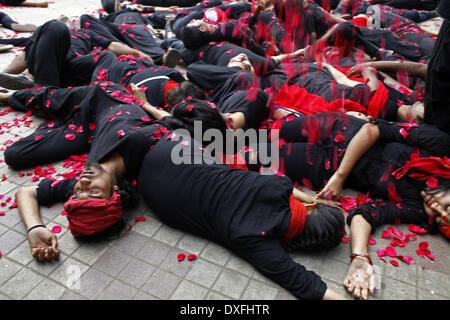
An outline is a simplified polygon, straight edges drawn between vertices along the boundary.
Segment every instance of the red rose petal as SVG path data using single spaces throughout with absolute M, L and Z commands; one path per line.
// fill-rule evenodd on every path
M 428 179 L 426 183 L 429 188 L 436 188 L 438 185 L 438 180 L 435 178 L 432 177 Z
M 398 266 L 399 265 L 398 261 L 394 260 L 390 260 L 389 262 L 394 266 Z
M 177 256 L 178 261 L 183 261 L 185 259 L 186 255 L 181 253 Z
M 386 239 L 388 239 L 392 237 L 392 231 L 390 230 L 384 230 L 382 234 L 381 238 Z
M 417 234 L 426 234 L 427 232 L 426 230 L 417 226 L 413 224 L 410 224 L 409 227 L 409 231 L 410 231 Z
M 74 140 L 76 136 L 74 136 L 76 135 L 72 133 L 68 133 L 65 135 L 65 139 L 67 140 L 71 140 L 70 141 Z
M 191 255 L 187 255 L 189 256 L 187 257 L 189 261 L 196 260 L 197 259 L 196 255 L 192 254 Z
M 346 197 L 341 196 L 339 199 L 341 205 L 343 209 L 347 212 L 351 211 L 352 209 L 356 208 L 357 204 L 355 200 L 352 196 Z
M 427 241 L 422 241 L 424 242 L 420 242 L 419 245 L 419 249 L 422 250 L 422 251 L 427 249 L 429 244 Z
M 61 232 L 62 228 L 63 227 L 58 226 L 54 226 L 51 231 L 56 234 L 60 232 Z
M 376 240 L 372 238 L 370 238 L 368 242 L 369 245 L 375 245 L 376 244 Z
M 146 221 L 146 217 L 135 217 L 135 221 L 138 222 L 142 222 Z

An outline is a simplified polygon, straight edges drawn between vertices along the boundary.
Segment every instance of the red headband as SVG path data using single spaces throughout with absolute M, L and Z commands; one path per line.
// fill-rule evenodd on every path
M 302 202 L 298 200 L 291 194 L 289 201 L 290 206 L 291 210 L 291 218 L 288 232 L 286 234 L 283 240 L 284 243 L 288 243 L 297 236 L 300 235 L 303 229 L 306 222 L 307 216 L 307 209 Z
M 119 193 L 114 192 L 109 200 L 103 199 L 94 199 L 80 200 L 71 198 L 64 204 L 64 208 L 67 213 L 67 217 L 69 222 L 69 228 L 73 236 L 85 236 L 97 233 L 119 222 L 123 215 L 123 210 Z

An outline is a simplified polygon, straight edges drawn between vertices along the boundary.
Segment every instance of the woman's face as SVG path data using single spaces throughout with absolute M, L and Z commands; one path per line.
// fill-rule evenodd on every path
M 425 211 L 429 216 L 434 218 L 434 220 L 438 225 L 443 226 L 449 225 L 450 207 L 450 191 L 442 191 L 435 194 L 430 194 L 424 191 L 420 192 L 424 202 Z

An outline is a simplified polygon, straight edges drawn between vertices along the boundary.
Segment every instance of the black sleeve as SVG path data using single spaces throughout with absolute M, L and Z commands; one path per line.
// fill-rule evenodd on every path
M 396 223 L 407 224 L 414 224 L 423 228 L 430 232 L 437 232 L 427 222 L 427 216 L 423 209 L 421 209 L 421 204 L 417 202 L 406 201 L 395 203 L 384 200 L 378 199 L 359 206 L 351 211 L 347 219 L 347 224 L 350 225 L 352 220 L 355 215 L 362 215 L 365 220 L 371 225 L 371 231 L 372 233 L 380 226 L 384 224 L 392 224 Z
M 164 120 L 143 128 L 126 136 L 126 141 L 118 151 L 123 156 L 123 160 L 126 168 L 126 178 L 130 180 L 136 179 L 140 169 L 144 156 L 161 138 L 164 134 L 168 133 L 168 129 L 163 125 Z
M 255 42 L 254 35 L 253 31 L 245 25 L 233 22 L 226 24 L 224 32 L 220 29 L 217 30 L 215 34 L 215 41 L 218 42 L 225 40 L 247 49 L 253 52 L 258 55 L 265 57 L 266 52 L 264 48 Z
M 85 30 L 85 32 L 89 32 L 88 33 L 91 38 L 92 43 L 92 47 L 100 47 L 104 49 L 107 49 L 109 45 L 113 42 L 113 39 L 111 39 L 108 37 L 102 35 L 98 35 L 93 32 L 90 30 Z
M 374 123 L 378 126 L 380 133 L 380 141 L 387 142 L 397 142 L 406 144 L 421 149 L 421 151 L 425 151 L 431 155 L 438 156 L 448 156 L 450 153 L 450 136 L 440 130 L 434 126 L 425 124 L 415 125 L 417 124 L 401 123 L 394 123 L 379 119 L 374 119 L 374 118 L 369 121 Z
M 38 184 L 37 193 L 37 200 L 40 205 L 48 205 L 59 202 L 64 202 L 68 200 L 73 192 L 73 188 L 77 181 L 74 177 L 69 179 L 65 179 L 60 182 L 56 182 L 52 180 L 48 179 L 43 180 Z
M 322 299 L 327 289 L 326 283 L 322 281 L 319 275 L 311 271 L 306 270 L 304 267 L 292 260 L 280 243 L 278 239 L 265 239 L 261 238 L 261 240 L 252 240 L 240 245 L 237 253 L 255 267 L 258 271 L 290 292 L 297 298 L 311 300 L 317 300 Z

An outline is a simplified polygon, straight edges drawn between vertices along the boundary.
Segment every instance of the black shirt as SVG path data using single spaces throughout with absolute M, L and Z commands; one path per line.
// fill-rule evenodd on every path
M 273 175 L 265 175 L 231 168 L 221 164 L 208 165 L 204 162 L 211 159 L 202 156 L 200 146 L 189 137 L 182 137 L 186 145 L 184 153 L 193 164 L 175 164 L 172 158 L 173 148 L 180 148 L 182 142 L 163 139 L 145 157 L 138 179 L 138 188 L 148 205 L 163 222 L 172 226 L 217 242 L 225 246 L 250 263 L 265 276 L 276 282 L 299 298 L 310 299 L 322 299 L 327 287 L 318 275 L 293 261 L 282 246 L 280 240 L 288 230 L 291 216 L 289 200 L 293 185 L 290 179 Z

